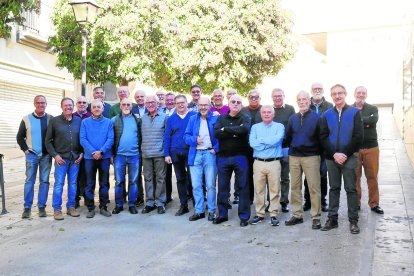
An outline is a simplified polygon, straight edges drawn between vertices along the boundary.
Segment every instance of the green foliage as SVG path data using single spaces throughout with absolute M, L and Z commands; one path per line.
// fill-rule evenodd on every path
M 88 48 L 88 82 L 103 83 L 107 81 L 118 82 L 123 79 L 138 80 L 150 85 L 160 86 L 170 90 L 187 92 L 191 84 L 197 83 L 202 86 L 205 92 L 209 93 L 216 88 L 234 87 L 244 94 L 261 82 L 262 78 L 268 75 L 275 75 L 293 55 L 293 47 L 289 37 L 291 24 L 290 18 L 279 6 L 277 0 L 128 0 L 102 0 L 97 2 L 101 7 L 97 21 L 91 27 L 89 34 L 90 44 Z M 80 78 L 81 48 L 81 35 L 67 0 L 60 0 L 56 2 L 53 19 L 57 34 L 49 40 L 58 55 L 58 66 L 66 68 L 76 76 Z
M 22 24 L 25 20 L 21 14 L 23 10 L 32 10 L 37 9 L 39 4 L 39 0 L 2 0 L 0 3 L 0 38 L 9 38 L 11 29 L 13 23 Z

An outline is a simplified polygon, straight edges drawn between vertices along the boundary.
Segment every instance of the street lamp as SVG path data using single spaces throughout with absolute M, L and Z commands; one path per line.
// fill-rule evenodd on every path
M 87 37 L 88 32 L 85 26 L 89 23 L 93 23 L 95 21 L 97 13 L 99 7 L 94 0 L 89 1 L 79 0 L 73 0 L 68 3 L 72 6 L 77 23 L 81 26 L 82 30 L 82 62 L 81 71 L 82 75 L 81 79 L 82 83 L 81 95 L 85 97 L 86 91 L 86 59 Z

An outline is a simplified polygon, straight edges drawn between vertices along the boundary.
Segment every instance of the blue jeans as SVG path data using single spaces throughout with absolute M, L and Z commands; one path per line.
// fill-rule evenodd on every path
M 193 190 L 188 186 L 191 186 L 190 172 L 190 168 L 187 164 L 188 156 L 188 151 L 177 151 L 171 150 L 171 157 L 173 164 L 177 182 L 177 189 L 180 201 L 180 206 L 188 206 L 188 196 L 187 192 Z
M 49 188 L 49 177 L 51 169 L 51 156 L 47 154 L 41 156 L 31 153 L 27 153 L 25 159 L 26 157 L 26 178 L 24 188 L 24 208 L 31 208 L 33 203 L 34 195 L 34 185 L 36 181 L 36 177 L 38 168 L 39 168 L 39 181 L 38 202 L 37 207 L 45 207 L 47 200 Z
M 55 168 L 55 181 L 53 191 L 53 199 L 52 206 L 54 210 L 61 210 L 63 188 L 66 176 L 67 175 L 68 188 L 68 192 L 67 196 L 68 198 L 66 206 L 67 208 L 71 208 L 75 206 L 75 202 L 77 186 L 77 179 L 79 168 L 79 164 L 74 163 L 74 160 L 71 161 L 64 158 L 65 164 L 59 166 L 55 160 L 55 164 L 54 162 Z
M 218 166 L 218 200 L 217 200 L 219 212 L 219 217 L 228 217 L 228 211 L 227 207 L 228 201 L 228 197 L 230 190 L 230 182 L 231 176 L 234 170 L 235 176 L 235 180 L 238 184 L 237 186 L 239 197 L 238 214 L 240 219 L 250 219 L 250 210 L 249 187 L 247 183 L 248 171 L 248 162 L 246 156 L 238 155 L 239 156 L 223 157 L 218 157 L 217 168 Z
M 125 184 L 126 176 L 127 168 L 128 170 L 128 192 L 129 206 L 134 206 L 136 199 L 137 201 L 138 187 L 138 170 L 140 165 L 139 162 L 139 155 L 129 156 L 117 154 L 114 158 L 114 162 L 115 186 L 115 201 L 117 207 L 123 207 L 123 196 Z
M 85 168 L 87 179 L 87 185 L 85 189 L 85 199 L 88 210 L 92 210 L 95 208 L 94 199 L 94 195 L 96 183 L 96 172 L 99 171 L 99 208 L 103 208 L 108 204 L 109 198 L 109 179 L 110 157 L 105 159 L 96 160 L 94 159 L 85 159 Z
M 204 204 L 203 181 L 203 175 L 204 177 L 207 190 L 207 197 L 208 213 L 214 213 L 216 209 L 216 178 L 217 174 L 216 159 L 216 155 L 207 150 L 201 151 L 197 150 L 193 166 L 190 166 L 190 170 L 193 190 L 193 194 L 195 202 L 195 211 L 198 215 L 204 213 Z M 226 203 L 227 201 L 228 194 L 226 197 Z

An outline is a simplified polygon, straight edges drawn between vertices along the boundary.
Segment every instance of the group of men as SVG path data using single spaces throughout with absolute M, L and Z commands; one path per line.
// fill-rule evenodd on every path
M 77 112 L 73 112 L 75 104 L 71 98 L 63 98 L 61 102 L 62 114 L 54 118 L 46 113 L 47 99 L 40 94 L 34 98 L 35 111 L 23 118 L 17 136 L 17 141 L 26 156 L 26 175 L 23 218 L 30 218 L 37 171 L 39 167 L 39 190 L 38 199 L 39 217 L 45 217 L 52 157 L 55 161 L 55 178 L 52 203 L 55 220 L 62 220 L 62 194 L 66 175 L 68 184 L 67 215 L 75 217 L 80 215 L 78 210 L 80 197 L 84 197 L 88 219 L 95 216 L 95 185 L 98 172 L 100 214 L 108 217 L 123 211 L 126 198 L 130 214 L 137 214 L 137 207 L 144 203 L 144 187 L 145 197 L 144 215 L 156 209 L 159 215 L 165 213 L 165 205 L 172 200 L 172 167 L 174 167 L 180 206 L 175 215 L 180 216 L 189 212 L 188 202 L 193 200 L 194 212 L 188 219 L 194 221 L 205 218 L 207 209 L 208 220 L 216 224 L 227 221 L 230 204 L 231 177 L 234 172 L 234 203 L 238 203 L 238 215 L 242 227 L 263 222 L 267 210 L 270 214 L 270 224 L 278 227 L 279 204 L 283 213 L 288 211 L 290 202 L 293 214 L 284 224 L 288 226 L 303 223 L 303 212 L 310 209 L 313 229 L 329 230 L 338 227 L 338 213 L 342 176 L 347 196 L 350 233 L 359 234 L 358 211 L 361 205 L 361 176 L 363 167 L 368 182 L 369 204 L 372 211 L 382 215 L 383 211 L 379 205 L 378 176 L 379 153 L 376 129 L 378 109 L 366 103 L 367 89 L 361 86 L 355 89 L 355 102 L 353 106 L 346 104 L 347 91 L 343 85 L 337 84 L 331 88 L 332 105 L 323 97 L 324 91 L 320 82 L 311 85 L 312 98 L 308 92 L 300 91 L 296 98 L 299 112 L 295 113 L 294 107 L 285 103 L 284 90 L 275 87 L 272 92 L 273 105 L 260 105 L 260 92 L 254 89 L 248 93 L 248 106 L 242 107 L 242 97 L 232 88 L 227 93 L 228 105 L 224 105 L 224 92 L 219 89 L 214 90 L 211 99 L 202 95 L 202 88 L 195 84 L 190 89 L 192 101 L 188 104 L 186 96 L 159 91 L 154 95 L 148 95 L 142 90 L 136 90 L 134 96 L 136 104 L 131 102 L 128 87 L 122 85 L 116 90 L 120 101 L 112 106 L 104 101 L 105 93 L 101 86 L 93 90 L 94 99 L 89 106 L 85 97 L 78 97 L 76 103 Z M 115 183 L 115 208 L 109 212 L 109 170 L 112 163 L 114 167 Z M 328 212 L 328 219 L 322 228 L 320 219 L 321 211 Z M 302 205 L 302 178 L 305 174 L 305 201 Z M 256 215 L 251 219 L 250 206 L 255 201 Z M 329 207 L 326 200 L 329 174 Z

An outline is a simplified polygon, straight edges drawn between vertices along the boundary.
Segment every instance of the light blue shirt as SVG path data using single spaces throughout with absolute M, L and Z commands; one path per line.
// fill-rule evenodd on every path
M 137 125 L 135 119 L 132 114 L 126 117 L 123 114 L 123 130 L 119 143 L 117 154 L 128 156 L 133 156 L 138 154 L 138 136 L 137 131 L 138 133 Z
M 253 157 L 264 159 L 283 157 L 282 148 L 282 143 L 285 133 L 285 129 L 283 124 L 272 121 L 268 126 L 262 122 L 253 125 L 250 132 L 249 140 L 250 146 L 254 149 Z

